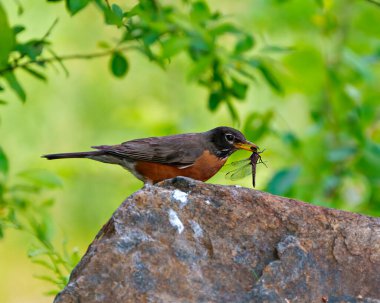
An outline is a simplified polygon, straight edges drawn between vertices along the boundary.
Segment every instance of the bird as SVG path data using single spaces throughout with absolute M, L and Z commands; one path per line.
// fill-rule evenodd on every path
M 117 164 L 128 170 L 138 179 L 149 184 L 154 184 L 161 181 L 179 176 L 187 177 L 201 181 L 206 181 L 216 174 L 220 170 L 227 160 L 229 156 L 238 150 L 247 150 L 253 152 L 257 152 L 259 146 L 247 140 L 241 132 L 233 128 L 224 126 L 220 126 L 205 132 L 180 134 L 160 137 L 152 137 L 130 140 L 117 145 L 109 145 L 91 146 L 95 151 L 49 154 L 41 156 L 49 160 L 69 158 L 86 158 L 110 164 Z

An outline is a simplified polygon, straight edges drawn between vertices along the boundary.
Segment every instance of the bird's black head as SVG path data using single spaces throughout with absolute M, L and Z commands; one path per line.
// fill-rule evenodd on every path
M 211 130 L 205 133 L 211 143 L 213 148 L 212 151 L 219 157 L 226 157 L 230 155 L 238 149 L 242 149 L 247 150 L 253 152 L 258 150 L 258 146 L 248 141 L 243 134 L 239 131 L 235 129 L 228 127 L 218 127 Z

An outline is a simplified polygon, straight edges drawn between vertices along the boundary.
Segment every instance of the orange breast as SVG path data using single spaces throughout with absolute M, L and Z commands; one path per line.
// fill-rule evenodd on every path
M 206 151 L 196 160 L 194 164 L 188 167 L 181 169 L 175 166 L 165 164 L 149 162 L 137 162 L 134 168 L 138 174 L 144 176 L 145 180 L 154 183 L 167 179 L 173 178 L 179 176 L 189 177 L 197 180 L 204 181 L 209 179 L 218 172 L 225 162 L 226 162 L 227 158 L 221 159 L 212 154 L 208 151 Z

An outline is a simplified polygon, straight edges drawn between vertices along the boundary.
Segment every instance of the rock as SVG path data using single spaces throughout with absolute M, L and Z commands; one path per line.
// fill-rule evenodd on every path
M 242 187 L 211 185 L 181 177 L 165 181 L 153 186 L 147 186 L 129 197 L 119 208 L 99 233 L 78 265 L 73 271 L 68 286 L 55 298 L 55 303 L 98 302 L 293 302 L 380 302 L 380 219 L 342 211 L 324 208 Z

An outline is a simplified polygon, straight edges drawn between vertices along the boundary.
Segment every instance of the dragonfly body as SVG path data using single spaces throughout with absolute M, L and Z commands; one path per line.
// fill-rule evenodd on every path
M 236 167 L 226 174 L 226 177 L 231 180 L 235 181 L 245 177 L 249 175 L 250 174 L 252 174 L 252 181 L 253 187 L 255 187 L 256 167 L 256 165 L 261 163 L 265 165 L 260 155 L 264 150 L 260 152 L 253 152 L 251 156 L 249 158 L 238 161 L 233 162 L 229 165 Z

